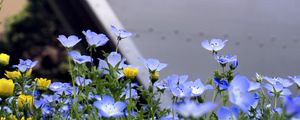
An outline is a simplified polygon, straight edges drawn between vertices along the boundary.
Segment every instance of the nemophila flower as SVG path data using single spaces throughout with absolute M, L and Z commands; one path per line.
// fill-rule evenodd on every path
M 176 103 L 178 104 L 173 105 L 173 107 L 176 112 L 184 117 L 189 117 L 198 118 L 202 116 L 212 110 L 216 107 L 217 107 L 217 104 L 210 102 L 201 103 L 197 103 L 193 101 L 189 100 L 190 101 L 185 101 L 181 103 Z
M 236 111 L 235 110 L 235 109 L 222 106 L 222 107 L 217 110 L 216 112 L 218 119 L 219 120 L 238 120 L 238 115 L 240 114 Z
M 51 80 L 49 80 L 45 78 L 35 78 L 35 80 L 37 84 L 37 88 L 40 90 L 47 90 L 50 84 L 51 84 Z
M 198 80 L 188 82 L 187 85 L 188 83 L 188 87 L 192 88 L 191 89 L 192 96 L 197 96 L 201 95 L 204 91 L 209 89 L 213 89 L 213 86 L 209 85 L 204 85 L 201 81 L 200 79 L 196 79 Z
M 163 116 L 158 120 L 180 120 L 178 116 L 178 114 L 172 115 L 174 114 L 170 114 Z
M 88 62 L 92 62 L 92 60 L 91 56 L 81 55 L 80 52 L 79 52 L 75 50 L 72 51 L 67 53 L 69 54 L 67 55 L 70 55 L 74 61 L 76 63 L 80 64 Z
M 125 96 L 125 99 L 133 98 L 134 99 L 138 98 L 138 95 L 137 90 L 132 88 L 131 91 L 131 97 L 130 94 L 130 90 L 128 87 L 126 90 L 125 88 L 121 95 L 121 97 Z
M 222 56 L 215 55 L 215 60 L 216 58 L 217 62 L 223 65 L 226 65 L 228 63 L 233 63 L 231 64 L 232 68 L 236 69 L 234 68 L 236 68 L 238 63 L 237 64 L 238 59 L 237 61 L 237 56 L 236 55 L 232 55 L 228 54 L 230 55 Z
M 105 45 L 108 41 L 109 39 L 105 36 L 107 35 L 102 34 L 98 34 L 94 32 L 90 31 L 92 30 L 88 30 L 86 31 L 82 31 L 85 36 L 87 41 L 90 46 L 94 46 L 97 47 Z
M 13 95 L 15 85 L 11 79 L 9 79 L 1 78 L 0 81 L 0 97 L 2 98 L 6 97 L 5 98 Z
M 168 87 L 167 83 L 163 80 L 159 80 L 155 82 L 154 85 L 156 87 L 160 89 L 164 89 L 168 88 Z
M 119 53 L 115 52 L 111 52 L 108 56 L 107 59 L 108 63 L 113 67 L 114 67 L 118 64 L 120 64 L 120 63 L 122 59 L 121 60 L 121 55 Z
M 248 81 L 250 85 L 248 91 L 251 92 L 249 91 L 254 91 L 260 89 L 261 87 L 259 82 L 255 82 L 248 80 Z
M 92 83 L 92 80 L 90 79 L 86 79 L 82 77 L 78 76 L 75 78 L 76 85 L 77 84 L 79 86 L 84 86 L 88 85 Z
M 180 84 L 175 86 L 170 87 L 170 89 L 174 97 L 175 96 L 180 98 L 184 97 L 188 97 L 192 96 L 192 90 L 188 83 L 182 83 L 184 84 Z
M 98 57 L 99 62 L 98 67 L 97 69 L 103 74 L 108 74 L 109 73 L 108 68 L 109 70 L 109 67 L 106 61 L 99 58 Z
M 167 77 L 165 80 L 167 83 L 169 88 L 177 86 L 181 84 L 186 83 L 186 82 L 188 79 L 188 75 L 183 75 L 179 76 L 179 75 L 174 74 L 172 75 Z
M 64 93 L 68 95 L 72 94 L 74 89 L 72 88 L 74 87 L 71 87 L 70 83 L 68 83 L 54 82 L 50 84 L 49 89 L 52 90 L 52 91 L 57 93 L 58 94 L 62 94 Z
M 217 86 L 219 90 L 227 90 L 229 86 L 228 82 L 226 81 L 228 80 L 221 80 L 218 78 L 214 78 L 214 81 Z
M 19 62 L 19 64 L 17 65 L 13 65 L 14 68 L 18 68 L 19 71 L 24 72 L 31 69 L 32 68 L 37 65 L 38 61 L 33 61 L 29 59 L 25 60 L 20 59 Z
M 59 40 L 64 47 L 70 48 L 77 44 L 77 43 L 81 41 L 82 40 L 77 37 L 78 36 L 72 35 L 71 34 L 68 38 L 64 35 L 59 35 L 57 39 Z
M 28 105 L 31 109 L 33 106 L 34 100 L 33 96 L 29 95 L 24 95 L 22 94 L 18 96 L 18 101 L 17 99 L 19 109 L 23 109 L 25 105 Z
M 291 97 L 293 96 L 287 96 L 283 98 L 285 99 L 284 100 L 285 110 L 287 114 L 296 119 L 296 118 L 300 119 L 300 108 L 299 110 L 300 106 L 300 96 L 293 98 Z
M 118 36 L 118 38 L 119 40 L 132 36 L 132 33 L 124 29 L 120 29 L 112 25 L 111 24 L 111 29 L 113 33 L 117 36 Z
M 0 64 L 4 65 L 8 65 L 9 64 L 10 56 L 4 53 L 0 53 Z
M 202 44 L 202 47 L 210 51 L 212 51 L 216 52 L 220 50 L 224 47 L 226 42 L 228 41 L 226 40 L 224 40 L 224 41 L 220 39 L 213 39 L 210 41 L 206 40 L 202 41 L 201 46 Z
M 245 76 L 237 75 L 236 75 L 233 80 L 232 80 L 228 89 L 229 98 L 230 102 L 236 105 L 241 108 L 244 112 L 247 112 L 251 106 L 252 105 L 255 103 L 255 98 L 254 94 L 252 94 L 248 92 L 250 85 L 247 78 Z
M 126 104 L 125 103 L 120 101 L 116 102 L 113 100 L 115 99 L 110 96 L 106 95 L 103 96 L 101 101 L 97 101 L 93 104 L 99 111 L 100 115 L 108 118 L 113 117 L 117 117 L 122 116 L 125 114 L 123 113 L 125 108 L 126 108 Z
M 123 72 L 126 77 L 132 79 L 136 77 L 138 73 L 138 68 L 130 67 L 125 67 L 127 68 L 123 68 Z
M 21 72 L 19 71 L 5 71 L 5 74 L 4 75 L 8 78 L 10 79 L 19 78 L 21 77 Z
M 279 94 L 281 96 L 288 96 L 292 94 L 290 90 L 286 88 L 281 84 L 278 82 L 274 84 L 271 84 L 267 83 L 263 86 L 268 90 L 268 92 L 270 96 L 274 96 L 274 94 Z
M 239 64 L 238 59 L 233 59 L 230 63 L 229 67 L 230 67 L 231 70 L 233 70 L 237 68 L 238 66 L 238 62 Z
M 284 87 L 289 87 L 293 85 L 293 83 L 287 79 L 282 78 L 278 77 L 275 77 L 273 78 L 265 76 L 264 79 L 268 81 L 270 84 L 274 85 L 278 83 L 279 83 Z
M 300 76 L 287 76 L 295 82 L 293 83 L 296 83 L 299 88 L 300 86 Z
M 162 64 L 159 60 L 151 58 L 150 59 L 144 60 L 143 59 L 144 63 L 144 64 L 149 71 L 160 71 L 166 67 L 167 67 L 167 64 L 163 63 Z

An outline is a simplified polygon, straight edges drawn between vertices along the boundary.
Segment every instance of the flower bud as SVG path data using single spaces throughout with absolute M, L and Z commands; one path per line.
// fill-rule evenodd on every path
M 34 101 L 33 96 L 27 95 L 25 95 L 21 94 L 18 98 L 18 102 L 17 100 L 19 109 L 23 109 L 25 105 L 27 105 L 28 104 L 31 109 L 33 106 L 33 99 Z
M 8 80 L 4 78 L 3 78 L 1 79 L 0 80 L 0 97 L 8 97 L 13 95 L 15 85 L 11 79 Z
M 4 53 L 1 53 L 0 56 L 0 64 L 4 65 L 8 65 L 9 63 L 10 56 Z
M 19 78 L 21 77 L 21 72 L 19 71 L 5 71 L 5 74 L 4 75 L 8 78 L 10 79 Z
M 150 72 L 150 78 L 152 82 L 154 82 L 158 80 L 160 75 L 160 72 L 158 71 L 153 71 L 155 72 Z

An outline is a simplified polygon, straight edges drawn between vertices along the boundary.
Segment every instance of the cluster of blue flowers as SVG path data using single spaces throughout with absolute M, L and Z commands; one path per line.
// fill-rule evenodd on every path
M 153 58 L 143 59 L 144 68 L 137 66 L 127 64 L 125 59 L 118 51 L 119 42 L 133 34 L 126 30 L 111 26 L 112 33 L 115 33 L 118 43 L 116 51 L 108 53 L 103 53 L 104 59 L 99 58 L 94 61 L 92 53 L 97 52 L 96 48 L 100 47 L 106 44 L 110 40 L 103 34 L 98 34 L 90 30 L 83 31 L 87 42 L 90 55 L 82 55 L 79 51 L 71 49 L 82 40 L 74 35 L 68 37 L 61 35 L 57 38 L 63 46 L 67 48 L 69 59 L 69 71 L 71 78 L 71 83 L 53 82 L 49 85 L 47 91 L 43 91 L 33 90 L 34 100 L 34 109 L 29 109 L 23 113 L 27 118 L 42 119 L 100 119 L 107 118 L 130 119 L 155 119 L 168 120 L 191 119 L 217 119 L 221 120 L 252 119 L 258 120 L 263 119 L 300 119 L 300 96 L 292 93 L 290 89 L 294 84 L 300 89 L 300 76 L 288 76 L 288 78 L 272 77 L 263 76 L 257 73 L 255 80 L 250 80 L 245 76 L 235 73 L 239 62 L 236 55 L 220 55 L 219 51 L 223 49 L 227 40 L 215 39 L 202 41 L 202 47 L 211 52 L 214 59 L 219 64 L 219 69 L 217 69 L 211 79 L 205 80 L 197 79 L 193 81 L 189 80 L 187 75 L 180 75 L 174 74 L 164 78 L 160 78 L 160 72 L 169 65 Z M 136 77 L 138 73 L 138 69 L 147 69 L 149 73 L 150 86 L 139 85 L 136 81 Z M 24 60 L 20 60 L 19 65 L 13 65 L 23 73 L 36 65 L 38 61 Z M 162 107 L 160 99 L 163 94 L 168 94 L 172 95 L 172 104 L 167 107 Z M 3 107 L 6 112 L 9 108 Z

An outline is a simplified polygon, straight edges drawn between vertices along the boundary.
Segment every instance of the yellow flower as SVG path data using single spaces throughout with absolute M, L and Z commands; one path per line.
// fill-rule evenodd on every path
M 33 100 L 34 102 L 33 96 L 27 95 L 25 95 L 21 94 L 18 98 L 18 105 L 19 109 L 23 109 L 24 105 L 27 105 L 27 103 L 30 107 L 31 109 L 33 106 Z
M 8 97 L 12 95 L 13 95 L 15 85 L 11 79 L 8 80 L 4 78 L 0 79 L 0 97 Z
M 41 90 L 47 90 L 49 85 L 51 84 L 51 80 L 47 80 L 46 78 L 36 78 L 35 80 L 37 83 L 38 89 Z
M 32 68 L 31 68 L 27 70 L 25 74 L 27 77 L 31 76 L 32 72 Z
M 8 120 L 17 120 L 16 116 L 12 114 L 11 113 L 8 117 Z
M 21 76 L 21 72 L 19 71 L 5 71 L 5 75 L 6 77 L 11 79 L 16 78 L 20 78 Z
M 0 120 L 17 120 L 16 116 L 11 114 L 7 117 L 8 118 L 2 117 L 1 116 Z
M 138 68 L 128 67 L 124 68 L 123 71 L 124 75 L 128 78 L 132 78 L 133 79 L 138 73 Z
M 0 64 L 4 65 L 8 65 L 9 63 L 10 56 L 4 53 L 1 53 L 0 56 Z
M 32 117 L 27 117 L 29 118 L 26 118 L 26 120 L 32 120 Z M 25 117 L 22 117 L 21 120 L 25 120 L 25 118 Z

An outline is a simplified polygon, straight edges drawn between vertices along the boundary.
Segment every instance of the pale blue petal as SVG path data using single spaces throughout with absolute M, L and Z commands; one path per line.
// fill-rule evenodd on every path
M 107 58 L 108 63 L 112 66 L 115 67 L 121 60 L 121 55 L 116 52 L 111 52 Z

